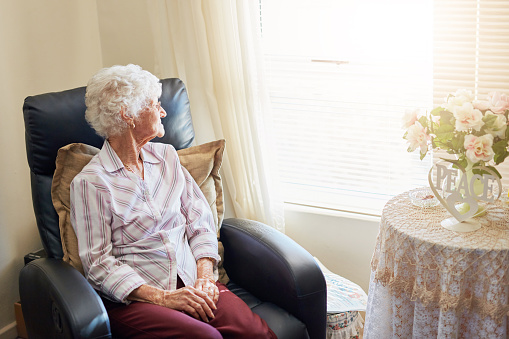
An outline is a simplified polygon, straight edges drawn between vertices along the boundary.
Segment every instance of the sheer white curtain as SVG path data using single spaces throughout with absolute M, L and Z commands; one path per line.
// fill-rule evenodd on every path
M 270 111 L 267 91 L 263 81 L 263 61 L 259 43 L 259 13 L 257 1 L 158 0 L 146 2 L 151 17 L 155 46 L 156 74 L 160 77 L 179 77 L 186 83 L 189 94 L 198 143 L 223 138 L 228 141 L 222 169 L 233 203 L 233 208 L 237 217 L 258 220 L 284 232 L 283 202 L 279 198 L 279 190 L 275 188 L 278 182 L 274 177 L 278 172 L 272 168 L 276 163 L 271 140 Z

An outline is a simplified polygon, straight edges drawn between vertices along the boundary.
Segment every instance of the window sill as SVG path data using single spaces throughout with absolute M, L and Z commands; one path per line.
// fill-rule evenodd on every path
M 347 218 L 359 220 L 368 221 L 379 223 L 381 219 L 381 216 L 377 215 L 352 212 L 328 208 L 313 206 L 308 205 L 285 202 L 284 207 L 285 211 L 306 213 L 313 214 L 336 217 Z

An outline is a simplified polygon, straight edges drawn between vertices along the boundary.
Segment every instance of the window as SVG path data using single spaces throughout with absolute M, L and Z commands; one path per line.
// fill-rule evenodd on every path
M 283 1 L 261 1 L 262 33 L 270 94 L 277 138 L 280 173 L 284 187 L 284 197 L 287 202 L 379 215 L 385 202 L 394 195 L 415 186 L 425 185 L 431 159 L 420 162 L 418 154 L 407 153 L 401 126 L 401 118 L 406 109 L 431 106 L 432 94 L 431 60 L 432 44 L 432 10 L 430 1 L 357 1 Z
M 286 202 L 375 215 L 380 215 L 385 202 L 393 196 L 411 188 L 427 185 L 427 175 L 432 163 L 431 155 L 420 161 L 418 153 L 407 153 L 407 146 L 402 138 L 401 117 L 406 110 L 418 108 L 429 110 L 435 104 L 441 103 L 446 94 L 460 88 L 471 88 L 481 95 L 495 89 L 509 92 L 509 14 L 507 8 L 501 12 L 500 6 L 508 7 L 504 1 L 462 1 L 349 0 L 260 0 L 261 25 L 267 75 L 274 118 L 280 170 Z

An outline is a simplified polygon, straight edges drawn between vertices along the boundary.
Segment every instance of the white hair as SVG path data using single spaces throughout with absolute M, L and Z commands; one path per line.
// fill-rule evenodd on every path
M 142 109 L 151 103 L 152 98 L 160 98 L 162 91 L 162 86 L 158 78 L 149 72 L 142 69 L 140 66 L 130 64 L 126 66 L 118 65 L 102 69 L 93 76 L 88 82 L 86 91 L 85 102 L 87 107 L 85 115 L 87 121 L 100 136 L 107 138 L 111 136 L 119 135 L 129 127 L 127 123 L 122 119 L 120 112 L 124 108 L 127 115 L 133 117 L 137 117 Z

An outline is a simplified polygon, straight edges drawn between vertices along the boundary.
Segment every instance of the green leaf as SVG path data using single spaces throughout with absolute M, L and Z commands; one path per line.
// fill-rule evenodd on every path
M 440 140 L 445 143 L 451 140 L 454 136 L 454 126 L 450 125 L 440 125 L 440 127 L 435 130 L 435 134 L 439 140 Z
M 492 173 L 485 169 L 482 169 L 476 168 L 472 170 L 473 175 L 474 174 L 478 174 L 482 176 L 483 175 L 487 174 L 491 175 Z M 494 168 L 496 167 L 489 166 L 485 166 L 488 168 L 494 171 L 496 173 L 494 174 L 500 177 L 498 178 L 501 178 L 500 173 Z
M 435 132 L 436 132 L 437 135 L 442 134 L 449 133 L 454 131 L 454 126 L 447 124 L 441 124 L 440 127 L 437 128 Z
M 499 153 L 507 152 L 508 141 L 506 140 L 501 140 L 493 144 L 492 148 L 494 152 L 498 154 Z
M 477 169 L 472 169 L 472 173 L 475 174 L 483 175 L 484 174 L 488 174 L 490 173 L 485 170 L 480 169 L 476 168 Z
M 435 130 L 436 140 L 438 144 L 441 144 L 447 148 L 454 148 L 453 143 L 452 145 L 451 141 L 454 137 L 454 127 L 451 125 L 445 124 L 441 124 L 440 127 Z
M 453 113 L 444 110 L 440 112 L 440 125 L 442 126 L 446 125 L 450 125 L 454 126 L 455 122 L 455 119 Z
M 459 162 L 462 167 L 465 168 L 467 167 L 468 163 L 467 159 L 464 157 L 460 157 Z
M 423 160 L 426 155 L 427 155 L 427 151 L 424 153 L 420 152 L 420 160 Z
M 504 162 L 505 158 L 506 159 L 508 155 L 509 157 L 509 152 L 506 151 L 508 150 L 505 150 L 499 153 L 495 154 L 494 159 L 496 165 L 500 164 L 500 163 Z
M 423 116 L 418 119 L 419 123 L 425 128 L 428 127 L 428 120 L 426 116 Z
M 467 164 L 467 160 L 465 158 L 461 158 L 456 160 L 457 159 L 452 159 L 440 158 L 441 160 L 452 163 L 454 168 L 459 168 L 460 166 L 464 168 L 466 168 Z
M 451 141 L 454 136 L 455 135 L 451 132 L 449 133 L 443 133 L 437 136 L 438 141 L 443 145 L 449 147 L 449 148 L 453 148 L 452 142 Z
M 493 114 L 489 114 L 491 115 L 485 115 L 482 119 L 485 123 L 487 125 L 491 128 L 497 119 L 497 116 Z
M 502 178 L 501 174 L 499 172 L 495 167 L 491 166 L 485 166 L 488 168 L 494 172 L 495 172 L 496 175 L 500 178 Z
M 435 116 L 439 116 L 442 114 L 440 113 L 446 110 L 443 107 L 439 106 L 437 107 L 430 112 L 431 115 Z
M 464 135 L 462 134 L 458 134 L 456 137 L 452 138 L 451 142 L 453 147 L 453 149 L 458 150 L 462 149 L 464 146 Z
M 452 163 L 452 164 L 457 165 L 459 162 L 460 164 L 460 161 L 455 159 L 440 158 L 441 160 Z

